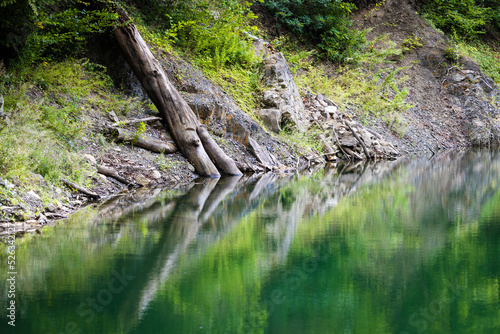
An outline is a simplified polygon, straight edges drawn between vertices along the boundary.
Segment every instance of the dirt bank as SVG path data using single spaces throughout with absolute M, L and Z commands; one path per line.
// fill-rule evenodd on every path
M 478 64 L 463 56 L 455 57 L 453 46 L 444 34 L 434 29 L 430 24 L 417 14 L 412 0 L 386 0 L 376 5 L 364 0 L 364 6 L 355 15 L 355 28 L 360 29 L 368 29 L 367 40 L 372 41 L 379 37 L 386 35 L 387 39 L 403 49 L 403 54 L 387 64 L 380 65 L 394 70 L 400 68 L 396 78 L 408 77 L 403 86 L 410 88 L 406 101 L 414 106 L 402 115 L 403 124 L 402 137 L 392 134 L 388 126 L 375 119 L 371 119 L 372 128 L 384 133 L 390 141 L 398 145 L 406 154 L 431 154 L 440 150 L 464 148 L 472 146 L 483 146 L 498 145 L 500 141 L 500 124 L 498 120 L 500 101 L 500 93 L 493 80 L 480 71 Z M 388 45 L 384 43 L 375 43 L 374 48 L 383 48 Z

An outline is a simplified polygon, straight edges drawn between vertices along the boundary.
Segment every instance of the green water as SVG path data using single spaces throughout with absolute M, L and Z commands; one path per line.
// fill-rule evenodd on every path
M 44 228 L 42 234 L 16 240 L 16 327 L 8 326 L 7 252 L 2 252 L 0 270 L 1 333 L 500 333 L 500 153 L 483 152 L 437 156 L 430 160 L 410 160 L 324 170 L 299 176 L 275 176 L 201 180 L 188 189 L 155 194 L 136 194 L 132 197 L 123 197 L 98 209 L 89 208 L 63 223 Z

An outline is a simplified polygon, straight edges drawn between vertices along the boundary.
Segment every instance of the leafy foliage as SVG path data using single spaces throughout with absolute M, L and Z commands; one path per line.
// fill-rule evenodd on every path
M 233 0 L 211 1 L 207 0 L 177 1 L 160 2 L 152 0 L 148 0 L 140 4 L 134 4 L 142 14 L 142 18 L 147 25 L 158 30 L 163 36 L 182 49 L 191 53 L 202 60 L 202 66 L 219 68 L 228 65 L 236 65 L 248 67 L 254 63 L 254 57 L 250 42 L 243 33 L 257 29 L 249 24 L 250 19 L 257 17 L 249 10 L 252 3 Z
M 279 23 L 293 33 L 301 37 L 318 45 L 328 59 L 335 61 L 345 61 L 354 56 L 356 51 L 365 40 L 363 33 L 355 31 L 352 27 L 352 21 L 348 18 L 354 8 L 356 8 L 354 4 L 340 0 L 313 0 L 309 1 L 301 0 L 270 0 L 264 2 L 264 6 L 275 16 Z
M 28 66 L 40 60 L 60 59 L 83 54 L 88 37 L 95 33 L 101 33 L 113 25 L 117 17 L 111 2 L 104 0 L 95 0 L 88 2 L 77 0 L 33 0 L 29 1 L 4 1 L 0 4 L 2 8 L 0 15 L 0 47 L 9 59 L 18 57 L 21 66 Z
M 455 37 L 473 38 L 486 33 L 488 29 L 493 30 L 498 32 L 500 28 L 500 0 L 451 0 L 447 1 L 439 0 L 432 0 L 426 1 L 420 0 L 421 10 L 427 18 L 431 20 L 438 28 Z

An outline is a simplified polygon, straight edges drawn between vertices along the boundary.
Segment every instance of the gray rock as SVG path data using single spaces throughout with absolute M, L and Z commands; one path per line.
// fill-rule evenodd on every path
M 83 154 L 82 157 L 88 162 L 92 165 L 94 166 L 97 165 L 97 161 L 96 160 L 92 155 L 88 154 Z
M 260 117 L 264 123 L 270 125 L 272 130 L 278 134 L 281 130 L 281 125 L 280 127 L 281 117 L 282 115 L 279 109 L 263 109 L 258 112 L 258 113 Z
M 25 195 L 28 199 L 35 201 L 41 201 L 41 199 L 35 192 L 31 190 L 32 191 L 28 191 Z
M 115 112 L 114 111 L 110 111 L 108 114 L 109 119 L 115 123 L 119 122 L 119 120 Z
M 307 120 L 302 99 L 294 82 L 292 75 L 284 57 L 281 53 L 269 54 L 264 60 L 262 67 L 262 79 L 265 86 L 265 90 L 263 96 L 263 102 L 266 107 L 276 109 L 280 112 L 278 119 L 278 124 L 288 123 L 302 132 L 307 129 Z M 269 124 L 272 128 L 276 128 L 276 124 Z M 273 112 L 273 120 L 276 113 L 277 112 Z
M 15 188 L 15 185 L 11 183 L 7 180 L 3 179 L 5 180 L 1 180 L 1 184 L 6 188 L 10 190 L 11 189 Z
M 161 178 L 162 174 L 157 170 L 153 170 L 152 174 L 152 178 L 157 179 Z
M 336 118 L 338 110 L 339 109 L 335 106 L 330 106 L 330 105 L 324 108 L 324 113 L 326 116 L 326 118 L 330 117 L 332 118 Z
M 53 212 L 52 213 L 56 211 L 57 209 L 55 205 L 53 204 L 48 204 L 45 210 L 49 212 Z

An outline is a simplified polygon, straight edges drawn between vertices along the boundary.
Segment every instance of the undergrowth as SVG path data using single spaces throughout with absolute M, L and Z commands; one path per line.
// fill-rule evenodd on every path
M 456 42 L 457 48 L 461 53 L 477 61 L 481 69 L 485 74 L 489 76 L 495 81 L 496 85 L 500 87 L 500 47 L 494 48 L 488 45 L 483 42 L 477 41 L 459 41 Z
M 132 108 L 138 107 L 138 100 L 128 99 L 111 91 L 112 82 L 106 74 L 105 69 L 86 60 L 70 60 L 51 63 L 45 62 L 31 68 L 29 78 L 14 71 L 3 71 L 3 91 L 5 102 L 4 111 L 7 115 L 7 120 L 0 124 L 0 171 L 2 178 L 12 180 L 22 186 L 31 185 L 33 179 L 41 176 L 47 186 L 45 190 L 39 187 L 42 199 L 44 191 L 49 191 L 51 186 L 61 186 L 63 178 L 85 187 L 90 186 L 91 178 L 96 173 L 88 163 L 84 162 L 78 152 L 87 144 L 80 139 L 88 133 L 92 120 L 92 114 L 98 112 L 114 111 L 119 114 L 125 114 Z M 14 195 L 3 192 L 0 196 L 1 201 L 12 201 Z
M 348 111 L 357 115 L 362 120 L 366 120 L 369 114 L 383 120 L 395 130 L 401 137 L 404 133 L 404 128 L 401 113 L 413 106 L 406 102 L 409 89 L 404 85 L 408 78 L 399 74 L 404 68 L 400 67 L 394 69 L 383 65 L 398 59 L 402 54 L 402 50 L 398 48 L 383 35 L 368 44 L 360 56 L 360 63 L 364 66 L 352 65 L 345 65 L 334 68 L 330 65 L 319 64 L 306 55 L 294 62 L 300 67 L 301 71 L 296 70 L 295 81 L 298 88 L 303 89 L 313 94 L 321 93 L 336 103 L 344 112 Z M 298 52 L 286 51 L 287 57 L 294 58 L 287 55 L 291 53 L 297 56 Z

